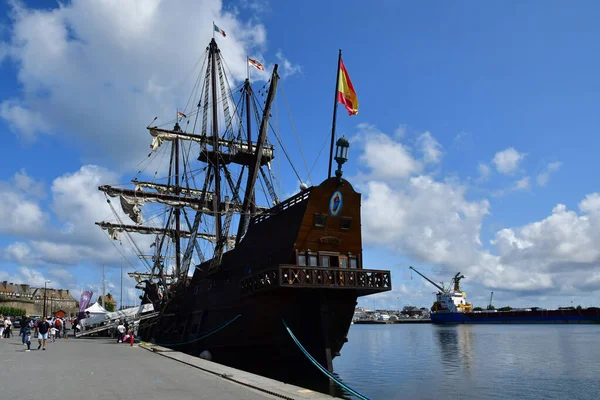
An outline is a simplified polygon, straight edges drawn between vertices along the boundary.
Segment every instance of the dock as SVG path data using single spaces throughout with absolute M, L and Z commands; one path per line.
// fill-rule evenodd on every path
M 116 343 L 116 339 L 104 338 L 81 338 L 57 339 L 55 343 L 48 343 L 46 351 L 37 350 L 37 339 L 32 340 L 31 351 L 27 353 L 19 335 L 0 341 L 0 358 L 3 362 L 2 374 L 2 398 L 26 400 L 84 398 L 88 400 L 155 400 L 176 399 L 181 400 L 214 399 L 227 400 L 239 399 L 248 400 L 281 399 L 300 400 L 335 399 L 328 395 L 231 368 L 169 349 L 151 345 Z
M 363 320 L 359 320 L 352 322 L 355 324 L 426 324 L 431 323 L 431 319 L 406 319 L 392 320 L 394 321 L 388 320 L 369 320 L 365 319 Z

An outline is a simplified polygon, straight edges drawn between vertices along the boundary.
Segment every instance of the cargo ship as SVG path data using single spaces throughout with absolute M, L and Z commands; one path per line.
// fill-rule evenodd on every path
M 431 308 L 431 321 L 435 324 L 583 324 L 600 323 L 600 309 L 596 308 L 579 309 L 569 308 L 554 310 L 549 310 L 537 308 L 521 309 L 516 309 L 508 311 L 501 311 L 493 310 L 491 306 L 491 299 L 487 311 L 474 311 L 472 304 L 467 302 L 465 292 L 460 289 L 460 280 L 465 277 L 459 272 L 452 279 L 451 285 L 447 287 L 440 285 L 428 278 L 411 266 L 410 268 L 438 289 L 436 300 Z

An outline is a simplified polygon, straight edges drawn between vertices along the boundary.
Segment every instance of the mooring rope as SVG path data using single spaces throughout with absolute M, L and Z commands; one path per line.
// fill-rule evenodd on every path
M 299 348 L 310 361 L 323 373 L 330 379 L 337 383 L 341 387 L 350 393 L 363 400 L 370 400 L 369 398 L 353 389 L 348 386 L 341 381 L 330 372 L 318 363 L 302 345 L 292 332 L 290 328 L 287 325 L 284 319 L 282 317 L 282 322 L 291 337 L 296 344 Z
M 150 342 L 154 345 L 164 346 L 166 347 L 175 346 L 179 346 L 195 342 L 203 339 L 223 329 L 242 316 L 242 314 L 238 314 L 230 320 L 224 324 L 217 328 L 199 337 L 189 341 L 177 343 L 162 343 Z

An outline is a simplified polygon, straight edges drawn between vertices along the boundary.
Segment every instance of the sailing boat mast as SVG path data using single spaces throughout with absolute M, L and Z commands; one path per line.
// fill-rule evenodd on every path
M 256 151 L 254 155 L 254 160 L 249 165 L 248 179 L 242 209 L 242 213 L 240 216 L 240 220 L 236 237 L 236 245 L 239 243 L 246 229 L 249 218 L 256 182 L 261 165 L 264 145 L 266 140 L 269 124 L 269 119 L 271 106 L 275 93 L 279 76 L 277 72 L 278 68 L 278 64 L 275 64 L 271 80 L 271 83 L 266 101 L 256 146 Z
M 214 254 L 222 254 L 223 242 L 221 237 L 222 227 L 220 199 L 221 194 L 220 187 L 220 154 L 218 124 L 218 111 L 217 88 L 217 80 L 216 76 L 217 62 L 216 60 L 218 49 L 215 39 L 213 38 L 210 43 L 209 49 L 209 53 L 211 64 L 211 84 L 212 106 L 212 136 L 213 156 L 210 160 L 214 173 L 214 188 L 215 194 L 213 197 L 213 201 L 215 213 L 215 232 L 216 244 Z
M 246 79 L 245 86 L 246 108 L 246 115 L 247 133 L 247 137 L 248 149 L 252 149 L 251 126 L 251 107 L 250 103 L 251 99 L 251 89 L 249 77 L 249 64 L 248 67 L 248 78 Z M 251 202 L 252 205 L 251 210 L 252 213 L 256 212 L 256 208 L 254 207 L 255 203 L 255 196 L 253 192 Z
M 179 279 L 181 271 L 181 240 L 180 236 L 181 228 L 180 224 L 181 214 L 181 207 L 176 207 L 174 212 L 175 214 L 175 225 L 176 223 L 175 231 L 176 263 L 174 274 L 177 279 Z M 179 137 L 176 137 L 173 143 L 174 149 L 175 175 L 175 179 L 174 194 L 179 197 L 180 193 L 179 159 Z M 176 132 L 181 130 L 178 123 L 176 123 L 175 128 Z

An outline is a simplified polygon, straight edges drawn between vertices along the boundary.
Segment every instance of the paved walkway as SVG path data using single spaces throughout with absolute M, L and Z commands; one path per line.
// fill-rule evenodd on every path
M 32 350 L 26 353 L 20 337 L 0 340 L 0 390 L 2 399 L 37 400 L 72 399 L 95 400 L 165 400 L 232 399 L 257 400 L 281 398 L 239 384 L 168 357 L 164 357 L 136 345 L 132 347 L 128 344 L 117 344 L 114 340 L 101 338 L 87 339 L 79 338 L 59 339 L 54 343 L 48 343 L 46 351 L 37 350 L 37 340 L 32 341 Z M 292 398 L 327 398 L 312 392 L 312 395 Z

